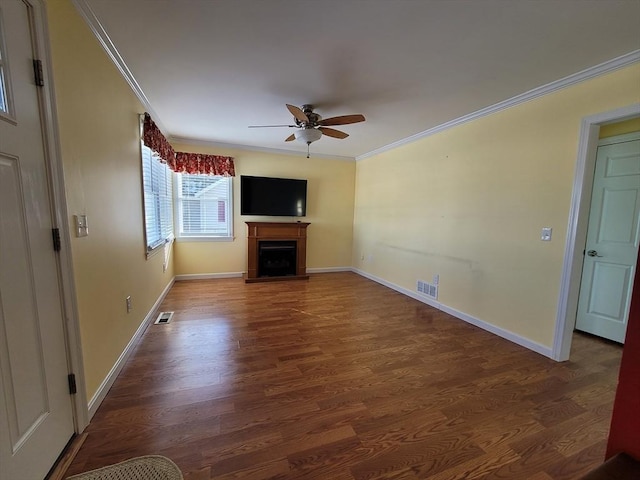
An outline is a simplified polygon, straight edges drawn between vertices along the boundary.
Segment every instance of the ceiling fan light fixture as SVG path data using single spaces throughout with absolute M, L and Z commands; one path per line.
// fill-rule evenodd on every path
M 308 145 L 309 144 L 320 139 L 322 135 L 322 132 L 314 128 L 304 128 L 306 129 L 299 130 L 295 132 L 295 136 L 296 140 L 300 141 Z

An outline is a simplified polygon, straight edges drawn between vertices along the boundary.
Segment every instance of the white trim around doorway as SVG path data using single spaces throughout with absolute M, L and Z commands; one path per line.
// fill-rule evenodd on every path
M 598 147 L 600 126 L 611 123 L 615 123 L 640 116 L 640 103 L 614 110 L 584 117 L 581 124 L 568 225 L 556 321 L 556 326 L 552 351 L 552 359 L 559 361 L 569 360 L 573 330 L 575 325 L 582 269 L 583 251 L 586 240 L 591 194 L 597 147 Z
M 77 393 L 72 396 L 74 415 L 74 425 L 76 433 L 81 433 L 90 422 L 86 392 L 76 294 L 71 253 L 71 242 L 66 204 L 62 158 L 61 154 L 53 78 L 53 73 L 46 7 L 44 0 L 29 0 L 33 7 L 36 54 L 42 62 L 45 85 L 39 89 L 45 141 L 45 151 L 51 194 L 53 227 L 60 230 L 61 246 L 58 261 L 58 269 L 60 277 L 62 305 L 65 322 L 65 330 L 69 372 L 75 375 Z

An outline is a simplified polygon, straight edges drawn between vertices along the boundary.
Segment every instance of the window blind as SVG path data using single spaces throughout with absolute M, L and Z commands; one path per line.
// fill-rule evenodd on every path
M 179 227 L 178 237 L 232 237 L 231 192 L 232 179 L 228 177 L 205 175 L 178 174 L 177 181 L 177 192 Z
M 161 162 L 159 158 L 153 155 L 149 148 L 142 144 L 142 154 L 145 224 L 147 251 L 150 251 L 167 242 L 173 237 L 172 192 L 172 172 L 165 163 Z

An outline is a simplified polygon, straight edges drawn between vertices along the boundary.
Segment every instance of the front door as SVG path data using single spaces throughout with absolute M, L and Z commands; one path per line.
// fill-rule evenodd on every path
M 35 84 L 33 62 L 36 57 L 33 24 L 35 6 L 28 0 L 0 0 L 0 479 L 5 480 L 34 480 L 43 479 L 74 433 L 73 410 L 67 378 L 69 372 L 58 266 L 52 240 L 52 208 L 38 88 Z
M 640 232 L 640 140 L 627 137 L 622 142 L 603 145 L 598 148 L 586 245 L 576 324 L 576 329 L 597 335 L 624 344 L 638 251 Z

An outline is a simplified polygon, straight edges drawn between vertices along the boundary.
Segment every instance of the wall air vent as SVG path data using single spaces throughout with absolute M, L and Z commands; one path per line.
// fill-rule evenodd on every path
M 421 293 L 437 301 L 438 295 L 438 285 L 432 284 L 418 279 L 417 284 L 417 292 Z
M 173 316 L 174 312 L 170 311 L 172 312 L 160 312 L 157 318 L 154 323 L 155 324 L 166 324 L 170 322 Z

